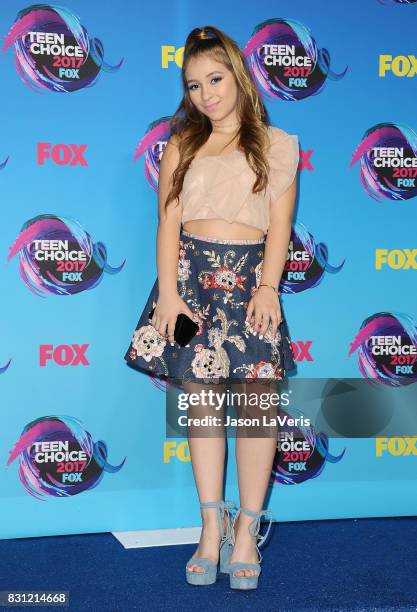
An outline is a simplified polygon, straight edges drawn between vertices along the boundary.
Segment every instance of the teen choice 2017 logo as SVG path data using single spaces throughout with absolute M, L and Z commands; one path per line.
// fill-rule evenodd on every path
M 406 125 L 387 123 L 381 123 L 367 130 L 360 143 L 352 156 L 350 168 L 360 160 L 360 180 L 369 196 L 381 203 L 383 197 L 388 200 L 404 200 L 412 198 L 417 195 L 416 179 L 417 175 L 417 133 Z
M 169 122 L 170 117 L 164 117 L 152 123 L 135 149 L 133 161 L 137 161 L 143 154 L 144 158 L 144 170 L 146 179 L 154 191 L 158 191 L 159 171 L 160 161 L 166 145 L 171 133 Z
M 111 274 L 116 274 L 124 267 L 125 259 L 119 267 L 111 267 L 107 262 L 107 249 L 103 242 L 94 243 L 91 237 L 76 220 L 50 215 L 41 215 L 27 221 L 10 249 L 8 261 L 18 254 L 19 262 L 19 272 L 28 288 L 38 296 L 45 297 L 49 294 L 62 295 L 70 295 L 94 288 L 101 282 L 104 272 Z
M 293 226 L 290 239 L 287 260 L 285 264 L 280 286 L 281 293 L 298 293 L 316 286 L 321 282 L 325 272 L 334 273 L 339 272 L 344 265 L 345 259 L 338 266 L 334 266 L 329 263 L 328 256 L 328 247 L 323 243 L 316 243 L 312 235 L 302 223 L 296 222 Z
M 244 50 L 244 54 L 247 59 L 249 68 L 254 78 L 269 96 L 289 101 L 296 101 L 321 92 L 327 79 L 339 80 L 346 74 L 347 67 L 339 74 L 332 71 L 330 67 L 330 55 L 327 50 L 318 48 L 314 39 L 305 25 L 295 19 L 270 19 L 256 26 L 253 33 Z
M 15 459 L 19 457 L 19 477 L 27 492 L 38 499 L 43 500 L 48 496 L 57 497 L 64 497 L 73 496 L 96 487 L 101 481 L 105 472 L 114 473 L 119 471 L 124 465 L 126 458 L 117 466 L 110 465 L 107 461 L 107 447 L 104 441 L 94 442 L 90 433 L 85 430 L 78 419 L 68 416 L 50 416 L 40 418 L 28 424 L 24 429 L 21 436 L 11 451 L 7 463 L 8 467 Z
M 280 426 L 276 453 L 271 476 L 272 481 L 286 485 L 298 484 L 319 476 L 324 469 L 327 460 L 333 463 L 339 462 L 345 454 L 344 449 L 339 456 L 332 455 L 329 451 L 328 437 L 322 433 L 317 433 L 312 425 L 303 425 L 303 418 L 298 418 L 299 425 L 294 426 L 291 422 L 299 411 L 292 411 L 291 415 L 280 409 L 280 418 L 284 424 Z
M 44 4 L 36 4 L 20 10 L 9 32 L 4 38 L 3 52 L 7 51 L 10 46 L 14 45 L 15 63 L 16 69 L 26 85 L 38 92 L 44 89 L 56 92 L 69 93 L 95 84 L 101 71 L 113 72 L 120 68 L 124 60 L 113 66 L 105 62 L 103 45 L 99 39 L 95 38 L 90 39 L 88 33 L 76 15 L 67 8 Z
M 358 350 L 358 366 L 362 375 L 374 384 L 382 383 L 395 387 L 414 383 L 417 379 L 417 331 L 415 323 L 407 314 L 392 312 L 382 312 L 370 316 L 364 321 L 350 346 L 348 354 L 349 356 Z

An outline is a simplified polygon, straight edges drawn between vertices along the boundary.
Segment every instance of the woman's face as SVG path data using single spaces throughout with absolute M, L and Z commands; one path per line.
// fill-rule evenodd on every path
M 229 115 L 235 113 L 238 95 L 238 89 L 233 73 L 226 68 L 223 64 L 211 58 L 206 54 L 197 57 L 191 58 L 186 69 L 185 74 L 189 95 L 191 100 L 196 107 L 211 120 L 215 122 L 223 119 Z

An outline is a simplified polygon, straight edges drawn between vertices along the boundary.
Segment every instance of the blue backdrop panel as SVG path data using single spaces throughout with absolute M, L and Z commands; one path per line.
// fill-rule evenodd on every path
M 1 474 L 0 538 L 91 532 L 180 527 L 199 525 L 199 511 L 186 440 L 165 438 L 165 388 L 126 366 L 123 355 L 156 275 L 157 196 L 149 146 L 142 152 L 140 144 L 175 111 L 181 97 L 181 48 L 190 29 L 210 23 L 230 34 L 246 52 L 274 125 L 300 137 L 301 156 L 293 254 L 312 246 L 307 274 L 284 276 L 283 303 L 295 351 L 298 378 L 365 377 L 392 388 L 415 383 L 415 265 L 401 265 L 401 254 L 415 246 L 416 209 L 412 168 L 397 176 L 390 165 L 383 176 L 372 159 L 377 147 L 382 159 L 391 159 L 387 147 L 401 147 L 415 160 L 415 39 L 416 3 L 371 0 L 337 3 L 284 0 L 274 6 L 234 0 L 206 5 L 180 1 L 143 4 L 128 0 L 124 3 L 68 1 L 65 5 L 32 5 L 10 0 L 0 6 L 0 27 L 4 44 L 0 59 L 1 82 L 0 193 L 3 213 L 0 240 L 2 289 L 0 329 L 0 388 L 3 422 L 0 444 Z M 414 515 L 417 510 L 414 444 L 403 437 L 372 439 L 329 439 L 307 429 L 287 434 L 306 444 L 307 454 L 284 454 L 275 467 L 267 502 L 278 520 L 400 515 Z M 282 84 L 274 80 L 250 45 L 291 40 L 298 36 L 297 53 L 314 56 L 313 70 L 281 72 Z M 387 364 L 371 347 L 370 339 L 380 338 L 386 346 L 394 336 L 411 349 L 409 358 Z M 237 477 L 234 462 L 234 441 L 230 439 L 226 497 L 237 499 Z M 376 270 L 376 257 L 380 249 L 398 253 Z M 389 66 L 382 76 L 380 65 Z

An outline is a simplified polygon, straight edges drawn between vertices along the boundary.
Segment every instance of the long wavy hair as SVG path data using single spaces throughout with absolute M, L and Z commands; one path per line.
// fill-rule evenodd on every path
M 254 194 L 266 189 L 269 169 L 266 153 L 266 148 L 269 142 L 268 137 L 269 116 L 257 88 L 251 77 L 245 58 L 236 42 L 213 25 L 191 30 L 186 40 L 181 73 L 184 92 L 182 100 L 170 121 L 170 132 L 178 136 L 179 156 L 179 163 L 172 176 L 172 186 L 165 202 L 165 209 L 172 200 L 177 199 L 178 203 L 183 184 L 184 177 L 196 153 L 208 139 L 212 131 L 212 126 L 208 117 L 199 111 L 191 100 L 185 75 L 186 68 L 190 59 L 206 54 L 216 61 L 221 63 L 234 74 L 238 88 L 237 111 L 240 122 L 237 148 L 243 151 L 250 167 L 257 177 L 251 190 Z

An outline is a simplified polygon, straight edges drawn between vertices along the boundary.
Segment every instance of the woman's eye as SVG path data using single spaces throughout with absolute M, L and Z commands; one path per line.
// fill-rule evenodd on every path
M 218 76 L 219 77 L 213 77 L 212 81 L 213 83 L 213 81 L 217 83 L 217 82 L 222 80 L 222 77 Z M 195 87 L 198 87 L 197 84 L 193 84 L 188 87 L 189 90 L 193 91 Z

